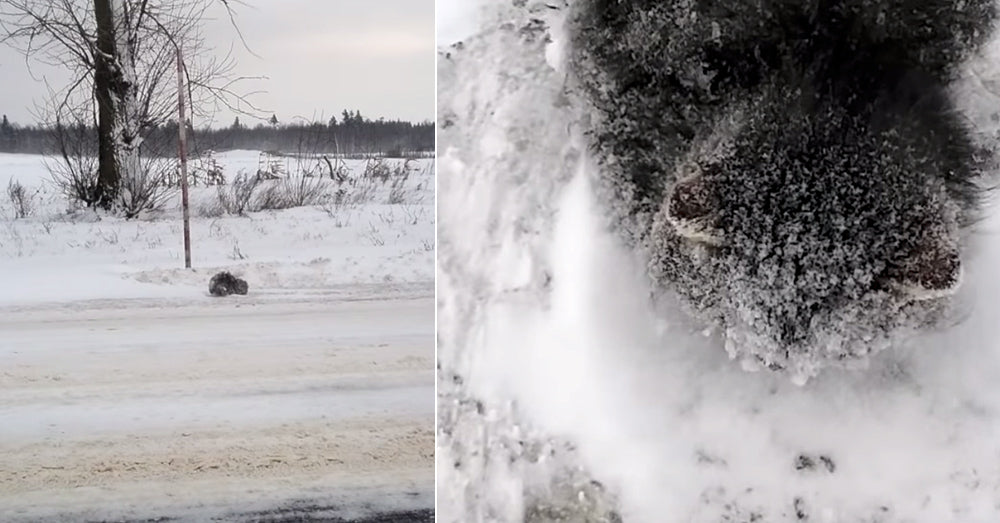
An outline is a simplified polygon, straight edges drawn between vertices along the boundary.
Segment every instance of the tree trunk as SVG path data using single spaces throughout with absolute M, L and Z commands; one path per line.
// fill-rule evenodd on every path
M 98 52 L 95 58 L 95 96 L 98 112 L 98 177 L 95 189 L 94 204 L 108 210 L 115 200 L 120 182 L 120 174 L 116 157 L 116 139 L 115 135 L 116 107 L 114 98 L 115 84 L 120 82 L 120 72 L 116 68 L 115 29 L 115 21 L 109 0 L 94 0 Z
M 95 61 L 95 97 L 98 107 L 99 169 L 96 204 L 109 210 L 122 198 L 129 200 L 141 173 L 139 150 L 142 141 L 139 135 L 141 122 L 137 102 L 137 89 L 132 37 L 129 31 L 129 9 L 126 0 L 94 0 L 98 54 Z
M 139 212 L 142 205 L 142 194 L 148 182 L 141 167 L 140 156 L 140 147 L 143 141 L 140 133 L 142 116 L 138 101 L 136 66 L 133 52 L 135 48 L 134 35 L 130 29 L 132 15 L 128 0 L 111 0 L 113 19 L 118 25 L 115 37 L 115 75 L 112 85 L 112 96 L 115 107 L 116 124 L 114 130 L 115 140 L 115 155 L 119 178 L 117 190 L 118 201 L 122 204 L 127 213 Z M 130 218 L 135 215 L 125 214 Z

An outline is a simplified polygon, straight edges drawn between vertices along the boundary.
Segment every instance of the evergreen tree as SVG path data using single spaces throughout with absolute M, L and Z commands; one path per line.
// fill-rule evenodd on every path
M 16 152 L 16 142 L 15 129 L 10 123 L 6 114 L 4 114 L 0 123 L 0 150 L 7 152 Z

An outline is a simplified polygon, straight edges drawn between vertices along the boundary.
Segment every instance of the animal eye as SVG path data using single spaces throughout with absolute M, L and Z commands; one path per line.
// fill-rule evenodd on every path
M 954 294 L 960 286 L 962 277 L 962 266 L 957 248 L 940 239 L 934 238 L 923 241 L 904 258 L 892 266 L 887 272 L 891 286 L 913 301 L 920 301 L 939 298 Z
M 678 235 L 693 241 L 710 245 L 720 245 L 723 241 L 722 235 L 716 224 L 718 216 L 717 205 L 711 186 L 701 174 L 694 174 L 677 182 L 670 192 L 665 203 L 667 218 Z

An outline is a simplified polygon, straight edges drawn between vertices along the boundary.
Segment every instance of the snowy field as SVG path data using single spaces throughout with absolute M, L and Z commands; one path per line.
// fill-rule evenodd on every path
M 301 292 L 318 289 L 371 284 L 430 285 L 433 280 L 434 204 L 433 160 L 409 161 L 403 202 L 388 204 L 391 182 L 374 187 L 371 200 L 354 205 L 327 204 L 234 216 L 217 213 L 217 187 L 195 187 L 191 194 L 192 221 L 191 232 L 194 271 L 185 271 L 179 198 L 176 194 L 163 211 L 135 220 L 107 217 L 89 210 L 73 209 L 52 183 L 41 156 L 0 154 L 0 186 L 5 189 L 11 177 L 36 195 L 37 210 L 25 219 L 14 219 L 11 203 L 0 194 L 0 283 L 3 289 L 0 304 L 116 298 L 186 297 L 207 294 L 207 279 L 219 269 L 229 270 L 248 279 L 252 289 L 264 292 Z M 229 180 L 241 172 L 257 173 L 259 152 L 235 151 L 215 155 Z M 345 160 L 354 178 L 363 175 L 366 160 Z M 393 168 L 403 160 L 387 160 Z M 329 193 L 337 187 L 330 181 Z
M 37 194 L 37 209 L 28 217 L 15 220 L 9 202 L 0 197 L 0 466 L 0 521 L 207 520 L 231 521 L 385 517 L 390 521 L 429 520 L 433 504 L 434 317 L 433 304 L 433 160 L 409 161 L 398 197 L 390 198 L 392 181 L 375 186 L 370 196 L 352 205 L 318 205 L 235 216 L 207 211 L 218 196 L 215 186 L 192 189 L 193 270 L 185 270 L 178 196 L 163 211 L 131 221 L 72 208 L 51 183 L 39 156 L 0 155 L 0 185 L 12 177 Z M 208 278 L 218 270 L 228 270 L 249 281 L 250 294 L 217 299 L 208 295 Z M 216 154 L 228 178 L 241 170 L 257 172 L 258 152 L 239 151 Z M 347 160 L 351 177 L 362 176 L 366 162 Z
M 993 198 L 985 220 L 974 229 L 964 259 L 966 277 L 951 323 L 876 356 L 865 369 L 828 371 L 800 387 L 779 374 L 745 372 L 727 357 L 721 339 L 681 313 L 669 295 L 652 301 L 643 266 L 606 228 L 589 180 L 596 175 L 588 159 L 579 116 L 563 90 L 561 12 L 536 1 L 523 8 L 497 7 L 496 20 L 462 45 L 441 50 L 439 65 L 439 306 L 438 521 L 741 522 L 987 522 L 1000 520 L 1000 309 L 995 302 L 1000 290 L 1000 210 Z M 995 99 L 982 89 L 995 83 L 1000 44 L 994 41 L 956 90 L 962 109 L 995 138 Z

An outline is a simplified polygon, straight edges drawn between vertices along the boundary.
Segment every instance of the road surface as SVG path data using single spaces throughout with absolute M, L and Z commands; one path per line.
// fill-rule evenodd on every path
M 434 308 L 431 296 L 342 299 L 290 294 L 181 301 L 145 300 L 87 302 L 0 309 L 0 521 L 69 520 L 212 520 L 239 521 L 344 520 L 383 517 L 380 521 L 429 521 L 433 504 Z

